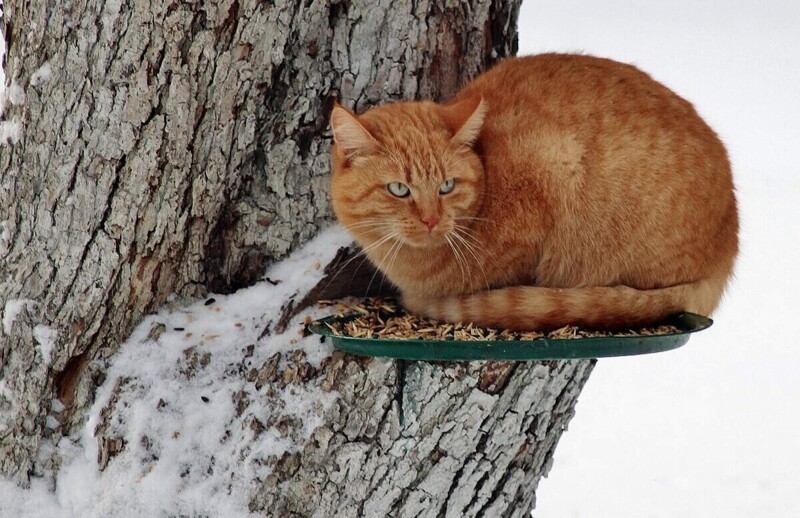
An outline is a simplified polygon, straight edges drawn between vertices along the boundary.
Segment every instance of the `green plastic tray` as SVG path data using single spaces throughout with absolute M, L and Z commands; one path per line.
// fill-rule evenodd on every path
M 660 335 L 642 336 L 624 336 L 560 339 L 543 338 L 525 341 L 521 340 L 494 341 L 426 340 L 376 339 L 335 336 L 325 324 L 352 319 L 356 315 L 340 317 L 332 316 L 307 325 L 309 331 L 332 339 L 334 347 L 345 352 L 362 356 L 385 357 L 408 360 L 536 360 L 559 359 L 583 359 L 647 354 L 675 349 L 685 344 L 693 333 L 710 327 L 713 322 L 710 318 L 691 313 L 682 313 L 665 322 L 679 328 L 680 332 Z

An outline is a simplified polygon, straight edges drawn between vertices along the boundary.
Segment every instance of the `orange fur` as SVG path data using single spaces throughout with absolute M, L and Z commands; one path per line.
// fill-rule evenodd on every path
M 738 216 L 728 158 L 724 146 L 689 103 L 632 66 L 590 56 L 549 54 L 506 60 L 466 85 L 448 105 L 414 101 L 385 105 L 356 116 L 337 105 L 331 119 L 334 134 L 332 200 L 337 219 L 349 229 L 374 264 L 399 288 L 406 308 L 437 319 L 516 329 L 542 329 L 572 324 L 603 328 L 645 325 L 684 310 L 708 315 L 715 309 L 729 280 L 738 248 Z M 391 184 L 407 186 L 408 196 L 398 197 L 386 188 Z M 456 182 L 452 192 L 440 193 L 451 177 Z

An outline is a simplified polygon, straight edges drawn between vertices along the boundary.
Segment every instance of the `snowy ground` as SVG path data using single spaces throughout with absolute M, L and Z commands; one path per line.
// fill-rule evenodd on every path
M 645 2 L 611 0 L 525 1 L 520 23 L 521 54 L 548 50 L 581 51 L 635 63 L 695 103 L 727 144 L 734 164 L 742 217 L 742 253 L 736 279 L 712 329 L 697 336 L 677 351 L 644 357 L 600 361 L 579 401 L 577 414 L 557 450 L 554 468 L 539 488 L 536 518 L 593 517 L 706 517 L 710 516 L 776 518 L 800 516 L 800 418 L 796 408 L 800 399 L 800 341 L 792 327 L 798 312 L 794 294 L 800 292 L 800 278 L 794 270 L 800 262 L 800 94 L 800 4 L 793 2 L 696 1 Z M 149 393 L 167 393 L 166 401 L 181 419 L 204 415 L 241 386 L 218 384 L 228 349 L 218 345 L 209 368 L 200 370 L 181 391 L 169 390 L 158 369 L 185 360 L 186 344 L 208 349 L 212 344 L 230 344 L 233 332 L 254 341 L 266 308 L 284 286 L 263 284 L 228 297 L 217 297 L 216 303 L 162 311 L 142 324 L 118 357 L 92 411 L 92 426 L 120 374 L 135 368 Z M 127 510 L 132 517 L 167 505 L 174 490 L 184 484 L 165 464 L 151 463 L 152 482 L 140 484 L 147 451 L 135 447 L 117 459 L 119 465 L 100 478 L 95 467 L 95 443 L 88 432 L 59 446 L 67 462 L 54 495 L 43 480 L 26 492 L 0 479 L 0 516 L 99 516 L 112 509 Z M 186 420 L 169 460 L 174 463 L 218 446 Z M 234 484 L 230 500 L 216 498 L 221 488 L 206 484 L 201 492 L 185 491 L 181 508 L 186 512 L 204 500 L 220 513 L 242 507 Z M 268 274 L 279 278 L 313 270 L 325 246 L 312 248 L 292 263 Z M 160 427 L 169 422 L 144 402 L 137 418 L 142 427 Z M 258 355 L 293 346 L 291 332 L 257 346 Z M 156 347 L 148 335 L 157 322 L 166 325 Z M 269 453 L 235 450 L 241 459 Z M 290 446 L 271 440 L 274 451 Z
M 732 159 L 740 206 L 742 251 L 736 278 L 711 330 L 692 338 L 685 348 L 659 355 L 599 361 L 582 395 L 569 430 L 561 439 L 550 475 L 539 485 L 535 518 L 709 517 L 713 516 L 775 518 L 800 517 L 800 375 L 800 339 L 797 332 L 800 252 L 800 59 L 800 3 L 787 1 L 673 0 L 666 2 L 595 0 L 526 1 L 520 21 L 520 54 L 548 51 L 582 51 L 636 64 L 693 102 L 727 145 Z

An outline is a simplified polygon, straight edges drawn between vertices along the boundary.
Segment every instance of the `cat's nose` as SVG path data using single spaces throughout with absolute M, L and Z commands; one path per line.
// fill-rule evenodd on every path
M 433 216 L 428 218 L 422 219 L 422 222 L 425 223 L 429 231 L 431 231 L 439 222 L 440 221 L 438 217 Z

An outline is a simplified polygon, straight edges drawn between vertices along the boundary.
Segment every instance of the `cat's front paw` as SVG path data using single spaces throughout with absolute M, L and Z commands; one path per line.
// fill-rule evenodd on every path
M 435 301 L 429 298 L 413 295 L 403 294 L 400 298 L 400 303 L 407 312 L 420 316 L 430 318 L 436 318 L 433 314 L 433 309 L 436 306 Z
M 434 320 L 452 322 L 456 322 L 460 321 L 462 316 L 458 310 L 459 306 L 457 298 L 453 297 L 438 298 L 403 295 L 400 300 L 401 304 L 407 312 L 412 313 L 416 315 Z
M 400 303 L 405 310 L 418 316 L 428 318 L 442 322 L 449 322 L 454 324 L 458 322 L 474 321 L 474 317 L 479 316 L 468 314 L 464 311 L 465 303 L 464 296 L 432 297 L 423 297 L 412 295 L 403 295 L 400 299 Z

